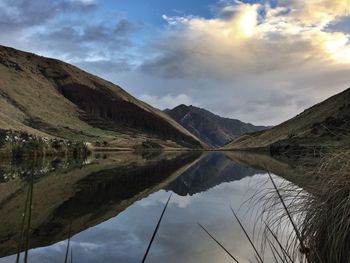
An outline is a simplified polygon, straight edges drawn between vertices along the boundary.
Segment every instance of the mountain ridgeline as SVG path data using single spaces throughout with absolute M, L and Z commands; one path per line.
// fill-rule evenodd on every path
M 131 96 L 120 87 L 82 70 L 74 66 L 58 60 L 43 57 L 0 45 L 0 130 L 19 131 L 38 136 L 52 138 L 50 137 L 91 142 L 98 141 L 106 141 L 110 146 L 125 148 L 149 147 L 192 148 L 202 148 L 201 142 L 194 136 L 161 111 Z
M 166 113 L 189 131 L 204 142 L 213 147 L 219 147 L 223 146 L 234 139 L 244 134 L 263 130 L 269 128 L 264 126 L 255 126 L 249 123 L 245 123 L 239 120 L 220 117 L 204 109 L 192 106 L 187 106 L 182 104 L 172 109 L 166 109 L 164 112 Z
M 223 147 L 228 150 L 246 149 L 254 150 L 261 149 L 270 150 L 271 154 L 281 155 L 279 154 L 299 155 L 303 152 L 317 152 L 323 149 L 327 150 L 335 147 L 346 148 L 350 147 L 350 88 L 338 94 L 333 96 L 322 102 L 311 107 L 293 118 L 270 129 L 243 136 Z
M 198 193 L 207 191 L 212 188 L 226 182 L 238 181 L 246 177 L 250 177 L 262 172 L 262 170 L 253 169 L 249 167 L 238 164 L 227 156 L 226 153 L 214 152 L 205 156 L 179 176 L 176 180 L 172 181 L 165 189 L 170 190 L 181 196 L 194 195 Z
M 43 57 L 0 45 L 0 156 L 7 153 L 6 147 L 13 150 L 15 145 L 25 142 L 29 148 L 50 141 L 46 151 L 52 151 L 53 148 L 71 145 L 71 141 L 80 143 L 88 142 L 97 147 L 103 145 L 115 150 L 151 148 L 156 149 L 194 148 L 199 149 L 209 146 L 226 150 L 268 150 L 274 154 L 286 153 L 299 154 L 301 149 L 316 149 L 334 147 L 350 147 L 350 88 L 306 110 L 292 119 L 274 127 L 257 126 L 234 119 L 224 118 L 203 109 L 192 106 L 180 105 L 170 110 L 161 111 L 133 97 L 118 86 L 86 72 L 74 66 L 58 60 Z

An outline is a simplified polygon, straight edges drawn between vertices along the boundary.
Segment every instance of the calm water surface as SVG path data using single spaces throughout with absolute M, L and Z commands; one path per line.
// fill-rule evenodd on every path
M 32 207 L 30 225 L 30 231 L 24 230 L 24 235 L 29 234 L 29 242 L 22 242 L 20 262 L 24 262 L 24 249 L 28 247 L 28 262 L 64 262 L 66 254 L 69 235 L 71 236 L 68 262 L 113 262 L 140 262 L 149 242 L 155 226 L 168 197 L 172 192 L 172 197 L 146 262 L 234 262 L 223 251 L 197 224 L 203 224 L 242 263 L 254 258 L 254 254 L 240 227 L 233 217 L 230 206 L 236 210 L 247 230 L 252 234 L 254 225 L 257 221 L 263 201 L 252 204 L 246 201 L 265 187 L 270 187 L 267 173 L 263 170 L 252 168 L 222 153 L 199 154 L 179 153 L 153 153 L 141 155 L 123 153 L 111 155 L 100 154 L 84 161 L 48 160 L 33 163 L 7 164 L 0 165 L 0 262 L 15 262 L 22 225 L 22 216 L 27 198 L 28 187 L 32 186 Z M 35 174 L 33 179 L 30 172 Z

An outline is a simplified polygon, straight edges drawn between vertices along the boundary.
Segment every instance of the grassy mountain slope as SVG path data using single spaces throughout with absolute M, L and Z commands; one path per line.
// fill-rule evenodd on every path
M 171 110 L 165 110 L 165 112 L 185 128 L 204 142 L 214 147 L 221 147 L 233 139 L 238 137 L 243 134 L 262 130 L 268 128 L 263 126 L 257 126 L 234 119 L 224 118 L 214 114 L 204 109 L 192 106 L 180 105 Z
M 273 151 L 287 151 L 288 149 L 339 146 L 350 145 L 350 89 L 348 89 L 308 109 L 291 119 L 283 123 L 268 130 L 242 136 L 224 147 L 226 149 L 238 149 L 269 148 Z
M 115 146 L 126 147 L 136 146 L 148 142 L 175 147 L 183 146 L 192 147 L 201 147 L 200 141 L 162 112 L 134 98 L 118 86 L 81 70 L 71 65 L 58 60 L 43 57 L 6 47 L 0 45 L 0 128 L 23 131 L 33 134 L 48 137 L 52 136 L 76 140 L 92 141 L 97 140 L 105 140 Z

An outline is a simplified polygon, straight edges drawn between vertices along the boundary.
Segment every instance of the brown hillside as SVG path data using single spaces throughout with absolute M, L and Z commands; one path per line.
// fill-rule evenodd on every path
M 272 145 L 274 149 L 283 147 L 287 148 L 292 147 L 314 147 L 343 146 L 345 145 L 350 146 L 350 89 L 348 89 L 310 108 L 293 118 L 268 130 L 245 135 L 235 140 L 224 147 L 226 149 L 243 149 L 268 148 Z
M 81 70 L 76 67 L 58 60 L 43 57 L 6 47 L 0 45 L 0 128 L 24 131 L 38 135 L 90 141 L 99 140 L 107 140 L 113 145 L 123 147 L 136 146 L 151 140 L 163 146 L 180 147 L 201 147 L 199 140 L 162 112 L 134 98 L 118 86 Z

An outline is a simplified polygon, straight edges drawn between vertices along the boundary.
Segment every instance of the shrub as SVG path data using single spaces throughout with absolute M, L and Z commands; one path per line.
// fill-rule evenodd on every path
M 159 144 L 150 140 L 146 140 L 146 141 L 142 143 L 142 147 L 148 149 L 162 149 L 163 147 Z
M 53 149 L 57 150 L 61 149 L 61 145 L 59 141 L 58 140 L 54 140 L 51 145 Z
M 6 142 L 6 140 L 7 132 L 4 130 L 0 130 L 0 147 L 4 146 Z
M 22 146 L 16 144 L 16 146 L 15 144 L 12 148 L 12 155 L 13 159 L 18 160 L 23 158 L 25 152 L 23 148 L 24 147 L 20 147 Z

